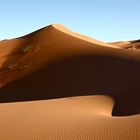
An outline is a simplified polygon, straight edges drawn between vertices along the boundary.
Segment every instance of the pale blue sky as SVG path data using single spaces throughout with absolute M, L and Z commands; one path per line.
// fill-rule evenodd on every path
M 121 40 L 140 39 L 140 0 L 0 0 L 0 40 L 9 38 L 13 38 L 17 37 L 22 36 L 43 27 L 53 23 L 58 23 L 63 24 L 71 29 L 71 30 L 82 33 L 97 39 L 104 41 L 114 41 Z

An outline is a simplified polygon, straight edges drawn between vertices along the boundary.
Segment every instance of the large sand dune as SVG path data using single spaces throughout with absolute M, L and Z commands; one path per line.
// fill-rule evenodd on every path
M 0 140 L 8 140 L 12 138 L 14 140 L 24 139 L 39 140 L 58 140 L 73 139 L 87 140 L 114 139 L 119 140 L 124 139 L 139 140 L 140 136 L 140 87 L 139 89 L 140 78 L 139 74 L 140 68 L 140 55 L 138 49 L 129 49 L 128 45 L 133 44 L 133 48 L 138 48 L 139 41 L 120 42 L 110 43 L 105 43 L 71 31 L 63 26 L 62 25 L 54 24 L 22 37 L 14 39 L 0 41 L 0 113 Z M 81 96 L 79 97 L 72 97 L 74 96 Z M 63 98 L 61 99 L 54 99 L 56 98 Z

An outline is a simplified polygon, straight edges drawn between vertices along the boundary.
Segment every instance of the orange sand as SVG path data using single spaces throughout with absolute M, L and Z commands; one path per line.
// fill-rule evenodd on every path
M 140 79 L 139 73 L 140 69 L 139 41 L 118 42 L 112 43 L 105 43 L 71 31 L 62 25 L 54 24 L 30 34 L 19 38 L 0 41 L 0 123 L 0 140 L 66 140 L 99 140 L 103 139 L 108 140 L 140 140 L 140 89 L 139 87 Z

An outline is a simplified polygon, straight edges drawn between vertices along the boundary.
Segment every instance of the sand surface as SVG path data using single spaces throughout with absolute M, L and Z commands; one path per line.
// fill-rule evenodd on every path
M 140 44 L 139 40 L 125 42 L 125 41 L 110 43 L 106 43 L 74 32 L 59 24 L 53 24 L 25 36 L 9 40 L 0 41 L 0 140 L 67 140 L 103 140 L 140 140 L 140 90 L 139 86 L 140 80 L 140 57 L 139 48 Z
M 69 98 L 49 100 L 28 102 L 13 103 L 1 104 L 0 107 L 0 136 L 1 140 L 10 140 L 8 139 L 21 140 L 19 139 L 25 140 L 29 139 L 34 140 L 66 140 L 64 139 L 73 140 L 93 140 L 91 139 L 100 140 L 104 139 L 111 140 L 115 140 L 122 139 L 133 140 L 131 139 L 139 140 L 140 136 L 139 130 L 140 124 L 139 119 L 140 115 L 129 117 L 112 117 L 111 115 L 113 104 L 112 98 L 105 96 L 97 96 L 73 97 Z

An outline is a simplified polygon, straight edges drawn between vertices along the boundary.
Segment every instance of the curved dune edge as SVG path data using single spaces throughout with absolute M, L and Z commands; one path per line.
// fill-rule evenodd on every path
M 25 140 L 29 139 L 32 140 L 63 140 L 68 139 L 66 140 L 71 140 L 75 139 L 80 140 L 90 140 L 94 138 L 96 140 L 102 139 L 106 139 L 110 140 L 115 139 L 120 140 L 124 139 L 131 140 L 138 140 L 140 136 L 139 130 L 140 126 L 139 115 L 128 117 L 112 117 L 111 114 L 113 105 L 113 101 L 110 97 L 98 95 L 99 96 L 94 96 L 72 97 L 59 99 L 39 101 L 12 103 L 0 104 L 0 140 L 10 140 L 8 139 L 20 140 L 18 139 Z
M 11 139 L 18 140 L 20 139 L 25 140 L 29 139 L 32 140 L 56 140 L 54 139 L 61 140 L 71 140 L 75 139 L 80 140 L 90 140 L 94 138 L 94 140 L 105 139 L 111 140 L 114 139 L 120 140 L 124 139 L 131 140 L 138 140 L 140 136 L 139 130 L 140 126 L 139 115 L 128 117 L 111 117 L 111 114 L 113 105 L 113 101 L 110 97 L 98 95 L 96 96 L 70 97 L 68 98 L 57 99 L 42 101 L 23 102 L 17 103 L 12 103 L 0 104 L 0 140 L 7 140 Z

